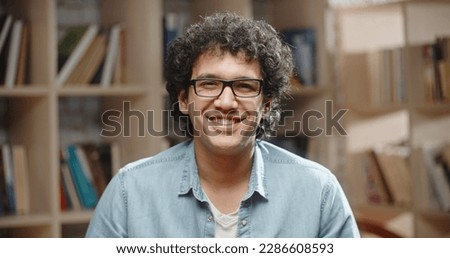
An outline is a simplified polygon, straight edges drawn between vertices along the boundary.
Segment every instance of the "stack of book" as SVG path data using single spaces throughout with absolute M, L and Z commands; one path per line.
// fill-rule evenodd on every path
M 405 48 L 396 48 L 392 49 L 375 50 L 368 53 L 367 60 L 370 68 L 369 71 L 369 83 L 371 102 L 374 104 L 399 104 L 406 103 L 407 99 L 406 69 L 405 54 Z
M 450 102 L 450 38 L 444 37 L 439 37 L 434 43 L 425 45 L 421 48 L 424 61 L 424 66 L 423 71 L 425 82 L 425 89 L 428 102 Z
M 61 151 L 61 160 L 60 164 L 61 174 L 60 186 L 61 198 L 61 210 L 69 209 L 76 210 L 95 207 L 99 198 L 105 189 L 107 184 L 118 169 L 118 148 L 116 144 L 104 143 L 99 144 L 91 143 L 86 143 L 82 144 L 71 144 Z
M 28 82 L 28 61 L 29 45 L 28 41 L 29 35 L 29 28 L 27 23 L 20 19 L 16 19 L 11 15 L 7 15 L 1 18 L 0 45 L 0 82 L 7 88 L 12 88 L 16 86 L 21 86 Z
M 82 25 L 68 29 L 58 46 L 58 74 L 56 80 L 57 86 L 70 85 L 80 85 L 99 84 L 103 87 L 108 87 L 112 84 L 119 84 L 125 81 L 124 71 L 123 67 L 125 62 L 125 42 L 124 29 L 120 24 L 116 24 L 107 30 L 101 30 L 97 24 L 91 24 L 89 25 Z
M 409 157 L 409 148 L 402 146 L 397 146 L 393 145 L 374 148 L 364 153 L 363 162 L 363 169 L 366 179 L 366 195 L 369 203 L 391 205 L 403 207 L 409 207 L 412 203 L 412 181 L 411 172 L 407 160 Z
M 439 144 L 429 144 L 421 147 L 421 151 L 426 171 L 430 182 L 431 188 L 431 192 L 433 197 L 437 202 L 440 209 L 445 211 L 450 212 L 450 143 L 443 143 Z
M 27 157 L 25 147 L 22 145 L 1 144 L 0 167 L 0 215 L 11 214 L 28 214 L 30 210 L 29 181 Z

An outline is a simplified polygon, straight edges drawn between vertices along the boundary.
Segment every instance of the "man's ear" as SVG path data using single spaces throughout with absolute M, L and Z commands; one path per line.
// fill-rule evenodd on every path
M 178 97 L 178 103 L 180 112 L 187 116 L 188 113 L 187 94 L 185 90 L 183 90 L 179 92 Z
M 263 110 L 265 114 L 270 113 L 271 108 L 272 104 L 272 98 L 265 98 L 263 108 Z

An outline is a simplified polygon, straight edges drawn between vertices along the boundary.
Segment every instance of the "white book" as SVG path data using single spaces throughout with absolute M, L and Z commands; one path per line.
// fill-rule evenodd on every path
M 81 147 L 77 145 L 76 148 L 76 154 L 83 172 L 84 174 L 84 175 L 91 185 L 92 184 L 94 187 L 92 171 L 91 170 L 88 159 L 85 152 L 83 151 L 82 147 Z
M 68 59 L 64 64 L 57 76 L 56 83 L 58 86 L 62 86 L 64 84 L 83 56 L 96 36 L 99 29 L 97 24 L 91 24 L 83 35 L 79 42 L 70 55 Z
M 110 32 L 108 44 L 106 57 L 104 66 L 101 79 L 101 85 L 102 87 L 106 87 L 110 85 L 112 80 L 113 72 L 117 59 L 119 48 L 120 35 L 121 27 L 118 23 L 112 27 Z
M 12 15 L 9 15 L 5 20 L 4 24 L 3 25 L 2 29 L 0 33 L 0 55 L 1 53 L 3 48 L 8 34 L 10 28 L 12 23 Z
M 17 74 L 18 62 L 21 43 L 23 21 L 17 19 L 14 23 L 11 34 L 10 47 L 8 55 L 6 71 L 5 80 L 5 85 L 7 88 L 11 88 L 14 86 Z

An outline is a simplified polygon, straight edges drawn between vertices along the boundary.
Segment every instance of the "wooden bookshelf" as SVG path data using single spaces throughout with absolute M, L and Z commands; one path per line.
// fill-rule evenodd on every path
M 167 9 L 188 11 L 192 18 L 219 10 L 235 11 L 248 16 L 263 17 L 276 26 L 279 30 L 302 27 L 311 27 L 316 30 L 317 36 L 318 81 L 316 86 L 295 93 L 289 104 L 299 116 L 306 110 L 313 108 L 323 112 L 326 100 L 333 99 L 334 93 L 331 87 L 329 63 L 329 57 L 325 49 L 325 1 L 275 0 L 254 1 L 250 0 L 222 1 L 198 0 L 187 1 L 137 0 L 98 0 L 98 24 L 106 28 L 118 23 L 123 24 L 126 31 L 125 36 L 126 66 L 122 67 L 126 79 L 125 83 L 115 84 L 108 88 L 101 88 L 97 85 L 69 85 L 61 87 L 56 82 L 58 71 L 58 30 L 63 18 L 57 15 L 63 1 L 55 0 L 7 0 L 4 9 L 18 18 L 22 19 L 30 25 L 29 79 L 26 85 L 9 89 L 0 86 L 0 98 L 7 103 L 8 117 L 4 130 L 8 141 L 15 144 L 23 144 L 27 149 L 29 166 L 34 169 L 29 171 L 31 207 L 30 215 L 0 215 L 0 234 L 7 237 L 61 237 L 82 236 L 92 214 L 92 210 L 72 211 L 61 211 L 59 186 L 60 180 L 60 167 L 59 156 L 60 146 L 68 142 L 63 121 L 65 115 L 60 105 L 67 100 L 82 101 L 96 99 L 100 113 L 110 110 L 123 111 L 123 102 L 129 102 L 132 109 L 145 112 L 152 110 L 157 115 L 164 108 L 163 47 L 163 17 Z M 104 139 L 91 130 L 82 140 L 92 140 L 91 135 L 97 136 L 96 141 L 115 141 L 120 147 L 120 161 L 121 165 L 156 153 L 168 147 L 168 141 L 162 137 L 142 136 L 138 134 L 139 123 L 138 119 L 130 119 L 131 137 L 120 135 L 116 137 Z M 326 145 L 321 145 L 325 150 L 322 158 L 325 164 L 331 152 Z M 156 116 L 155 128 L 161 128 L 162 117 Z M 101 128 L 105 126 L 99 123 L 92 127 Z
M 393 218 L 407 214 L 409 220 L 404 232 L 396 232 L 405 237 L 447 237 L 450 233 L 448 211 L 440 210 L 433 195 L 427 170 L 422 155 L 418 152 L 424 145 L 449 141 L 448 129 L 450 118 L 450 103 L 445 101 L 428 101 L 426 94 L 422 52 L 423 46 L 434 42 L 438 36 L 450 36 L 450 30 L 447 25 L 450 21 L 450 1 L 422 1 L 404 1 L 393 3 L 352 7 L 334 7 L 329 10 L 335 14 L 337 33 L 336 72 L 342 106 L 350 110 L 345 123 L 350 132 L 346 140 L 346 179 L 350 201 L 356 212 L 363 219 L 375 220 L 381 225 L 392 225 Z M 364 153 L 381 145 L 402 145 L 411 152 L 406 159 L 409 168 L 411 195 L 412 201 L 411 205 L 402 207 L 394 204 L 382 205 L 367 200 L 367 164 L 363 162 Z M 400 98 L 396 98 L 392 95 L 400 93 L 404 95 Z M 398 59 L 392 59 L 396 54 Z
M 76 211 L 61 211 L 59 205 L 60 201 L 59 188 L 60 172 L 58 155 L 60 146 L 67 139 L 61 139 L 60 102 L 68 98 L 78 99 L 95 98 L 101 102 L 100 111 L 111 109 L 122 110 L 123 101 L 129 101 L 134 110 L 162 110 L 161 92 L 163 88 L 162 65 L 161 16 L 161 1 L 99 1 L 100 25 L 106 27 L 114 23 L 124 23 L 127 29 L 126 40 L 126 73 L 128 80 L 126 84 L 115 85 L 110 88 L 100 88 L 95 85 L 80 85 L 80 87 L 58 87 L 55 83 L 57 72 L 58 39 L 57 32 L 59 21 L 57 15 L 60 1 L 52 0 L 37 1 L 27 0 L 6 1 L 5 10 L 31 25 L 29 65 L 30 69 L 29 84 L 11 89 L 0 88 L 0 95 L 6 103 L 9 114 L 5 130 L 9 142 L 24 145 L 27 149 L 29 166 L 34 169 L 29 171 L 31 207 L 30 215 L 5 215 L 0 217 L 0 228 L 2 232 L 8 232 L 6 236 L 52 237 L 71 236 L 66 230 L 72 231 L 77 227 L 85 227 L 89 221 L 92 211 L 88 210 Z M 119 136 L 105 140 L 118 142 L 121 149 L 121 164 L 159 152 L 166 146 L 165 139 L 146 135 L 142 137 L 132 132 L 130 137 Z M 131 127 L 136 129 L 138 121 L 130 119 Z M 119 13 L 115 10 L 127 10 Z

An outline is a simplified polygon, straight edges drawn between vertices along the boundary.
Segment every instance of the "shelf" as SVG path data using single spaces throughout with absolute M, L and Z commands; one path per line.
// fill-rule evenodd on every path
M 421 151 L 426 147 L 449 142 L 450 102 L 438 102 L 447 98 L 445 88 L 436 80 L 448 81 L 448 77 L 438 76 L 432 65 L 433 61 L 429 54 L 431 50 L 430 45 L 438 42 L 437 37 L 450 37 L 450 30 L 447 24 L 450 20 L 450 1 L 442 0 L 407 0 L 395 2 L 335 9 L 337 34 L 337 47 L 335 76 L 340 89 L 337 93 L 343 101 L 342 105 L 350 110 L 345 122 L 349 134 L 345 141 L 347 152 L 345 160 L 349 189 L 351 204 L 356 206 L 357 214 L 368 220 L 375 220 L 382 224 L 386 223 L 402 225 L 396 218 L 404 218 L 408 225 L 405 236 L 418 237 L 440 237 L 450 235 L 450 213 L 437 211 L 433 202 L 438 203 L 436 197 L 432 195 L 433 183 L 429 178 L 432 158 L 425 160 Z M 408 172 L 397 181 L 403 184 L 412 181 L 406 191 L 411 190 L 411 207 L 359 206 L 369 203 L 374 198 L 383 197 L 386 181 L 395 173 L 388 168 L 394 168 L 399 171 L 398 164 L 391 163 L 382 167 L 378 159 L 368 157 L 367 153 L 382 151 L 390 158 L 397 154 L 388 147 L 405 149 L 402 161 L 406 162 L 403 168 Z M 439 64 L 440 69 L 450 62 L 444 57 L 444 65 Z M 395 192 L 392 186 L 387 185 L 389 192 Z M 378 179 L 376 174 L 381 175 Z
M 34 87 L 13 88 L 12 89 L 0 88 L 0 96 L 9 97 L 43 97 L 48 96 L 49 91 L 48 88 L 41 87 L 37 86 L 32 86 Z
M 364 221 L 385 229 L 398 235 L 401 237 L 414 237 L 414 214 L 409 209 L 405 208 L 390 206 L 363 206 L 354 210 L 356 219 L 360 221 Z
M 359 105 L 351 104 L 353 105 L 348 105 L 344 107 L 352 112 L 358 113 L 358 115 L 371 116 L 376 116 L 390 113 L 399 111 L 404 109 L 408 109 L 407 105 L 398 104 L 380 105 Z
M 93 210 L 83 210 L 81 211 L 65 211 L 61 213 L 59 217 L 59 221 L 63 224 L 69 224 L 84 223 L 88 223 L 93 213 Z
M 415 109 L 420 112 L 438 114 L 446 114 L 450 113 L 450 103 L 428 103 L 430 104 L 417 105 L 413 105 L 412 108 Z
M 0 217 L 0 228 L 25 227 L 30 226 L 36 226 L 49 225 L 52 223 L 52 219 L 50 214 L 34 214 L 32 215 L 5 215 Z

